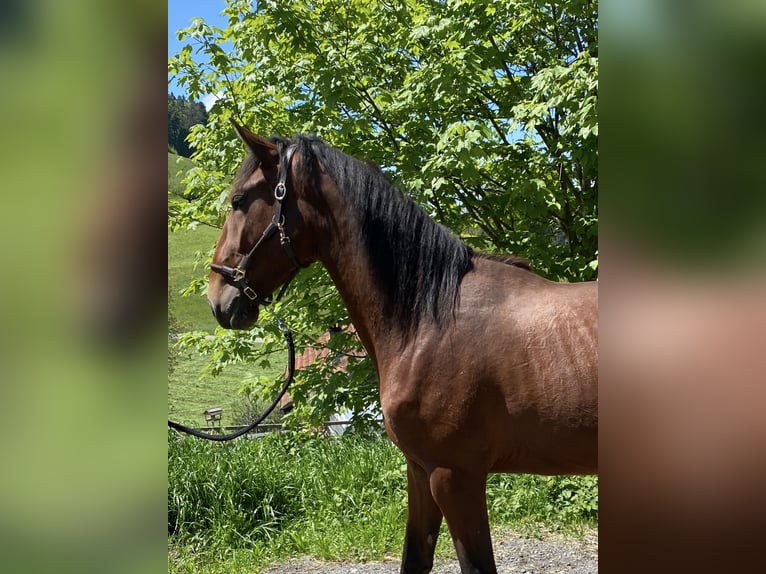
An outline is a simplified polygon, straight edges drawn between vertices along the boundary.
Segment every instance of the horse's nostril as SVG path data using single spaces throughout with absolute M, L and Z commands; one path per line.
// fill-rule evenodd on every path
M 208 299 L 209 306 L 213 315 L 220 324 L 224 318 L 225 318 L 232 305 L 231 301 L 225 302 L 222 305 L 222 301 L 215 301 Z

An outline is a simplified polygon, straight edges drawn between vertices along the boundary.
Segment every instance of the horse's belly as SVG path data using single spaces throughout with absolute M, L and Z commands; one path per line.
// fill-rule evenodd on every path
M 598 458 L 597 429 L 581 429 L 571 432 L 546 434 L 539 432 L 533 436 L 527 437 L 518 435 L 506 437 L 505 446 L 495 459 L 489 469 L 490 472 L 507 472 L 551 475 L 564 474 L 593 474 L 597 472 Z

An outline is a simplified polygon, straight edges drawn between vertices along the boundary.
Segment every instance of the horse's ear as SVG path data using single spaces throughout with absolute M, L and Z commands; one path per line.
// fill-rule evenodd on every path
M 235 120 L 230 118 L 230 121 L 236 130 L 238 135 L 247 146 L 260 161 L 263 164 L 270 166 L 275 166 L 278 162 L 279 155 L 277 146 L 268 140 L 253 133 L 247 128 L 238 124 Z

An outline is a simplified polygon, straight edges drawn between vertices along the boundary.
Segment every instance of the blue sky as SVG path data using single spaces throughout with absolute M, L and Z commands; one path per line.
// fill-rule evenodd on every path
M 203 19 L 210 24 L 225 28 L 227 24 L 226 19 L 219 14 L 225 7 L 225 0 L 168 0 L 168 57 L 180 51 L 186 42 L 179 42 L 177 38 L 177 31 L 190 25 L 192 18 L 198 17 Z M 168 91 L 178 96 L 187 94 L 175 82 L 171 82 L 169 77 Z

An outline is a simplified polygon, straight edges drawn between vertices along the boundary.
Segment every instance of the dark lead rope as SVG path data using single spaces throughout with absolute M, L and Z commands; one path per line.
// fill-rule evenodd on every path
M 256 427 L 260 424 L 271 414 L 287 391 L 292 381 L 294 372 L 295 360 L 295 350 L 291 331 L 286 327 L 279 317 L 275 315 L 277 323 L 284 336 L 288 349 L 288 355 L 287 374 L 281 390 L 270 406 L 253 422 L 246 427 L 225 435 L 207 433 L 194 429 L 168 419 L 168 426 L 173 429 L 196 437 L 214 441 L 226 441 L 234 439 L 252 431 Z

